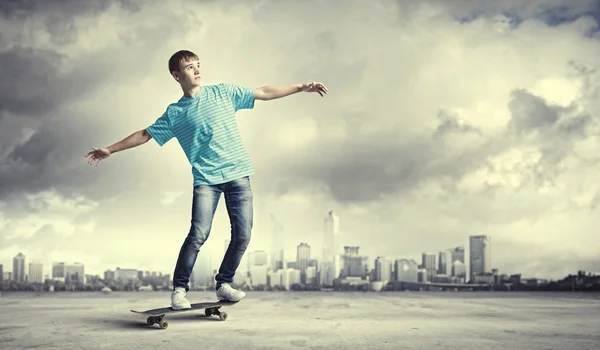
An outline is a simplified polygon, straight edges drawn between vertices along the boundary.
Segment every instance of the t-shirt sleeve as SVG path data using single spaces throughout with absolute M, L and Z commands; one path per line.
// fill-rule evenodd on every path
M 157 119 L 154 123 L 146 128 L 146 130 L 155 141 L 161 146 L 162 146 L 175 136 L 174 135 L 171 127 L 171 123 L 168 117 L 168 113 L 166 111 L 162 116 Z
M 224 84 L 229 94 L 232 99 L 235 111 L 242 109 L 253 109 L 255 100 L 254 95 L 254 88 L 249 87 L 230 84 Z

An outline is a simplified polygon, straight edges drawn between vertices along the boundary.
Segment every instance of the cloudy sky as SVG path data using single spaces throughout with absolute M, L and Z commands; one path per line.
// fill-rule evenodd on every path
M 317 259 L 322 246 L 323 220 L 331 208 L 341 217 L 342 245 L 356 245 L 372 260 L 379 255 L 420 259 L 420 253 L 468 245 L 468 235 L 491 235 L 493 265 L 502 272 L 553 278 L 581 269 L 600 272 L 599 208 L 600 172 L 600 83 L 597 70 L 600 50 L 599 1 L 479 1 L 344 1 L 192 1 L 52 1 L 38 2 L 12 1 L 0 8 L 0 250 L 0 262 L 11 272 L 13 256 L 22 251 L 30 262 L 83 261 L 89 274 L 119 267 L 172 272 L 179 249 L 189 229 L 192 187 L 191 168 L 175 139 L 161 148 L 153 140 L 138 148 L 113 155 L 97 167 L 89 167 L 84 156 L 92 146 L 107 146 L 151 124 L 183 93 L 168 73 L 167 60 L 176 50 L 187 49 L 199 54 L 204 85 L 222 82 L 251 86 L 322 81 L 331 91 L 327 97 L 303 93 L 279 100 L 257 103 L 254 110 L 238 112 L 239 128 L 254 163 L 255 227 L 249 250 L 268 249 L 270 214 L 283 224 L 290 254 L 300 242 L 309 242 Z M 205 249 L 217 265 L 230 229 L 223 200 Z

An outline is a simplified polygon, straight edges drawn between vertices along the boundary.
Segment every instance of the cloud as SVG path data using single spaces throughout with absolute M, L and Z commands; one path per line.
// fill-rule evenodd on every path
M 569 216 L 576 216 L 582 223 L 571 235 L 573 243 L 591 235 L 599 189 L 595 180 L 600 86 L 595 58 L 600 55 L 600 45 L 595 33 L 599 11 L 594 2 L 532 1 L 481 2 L 433 0 L 419 3 L 399 1 L 328 3 L 259 1 L 248 3 L 227 2 L 227 7 L 211 1 L 188 3 L 105 2 L 11 2 L 0 18 L 0 78 L 0 199 L 4 223 L 1 259 L 10 259 L 17 248 L 51 257 L 69 254 L 93 243 L 99 251 L 89 254 L 97 268 L 120 261 L 158 269 L 170 266 L 188 229 L 191 198 L 191 168 L 175 139 L 160 149 L 152 140 L 145 146 L 113 155 L 97 167 L 87 165 L 83 156 L 92 146 L 107 146 L 154 122 L 182 93 L 167 72 L 167 60 L 177 49 L 189 49 L 199 54 L 205 84 L 227 82 L 250 86 L 323 81 L 331 92 L 326 98 L 303 94 L 275 101 L 257 103 L 254 110 L 238 113 L 238 125 L 257 172 L 252 178 L 257 218 L 252 248 L 268 248 L 268 219 L 271 212 L 284 224 L 291 246 L 300 240 L 310 242 L 318 258 L 322 237 L 322 219 L 332 207 L 343 217 L 344 243 L 361 245 L 365 255 L 409 255 L 464 244 L 469 234 L 489 233 L 502 251 L 523 252 L 514 263 L 507 253 L 496 253 L 499 268 L 536 270 L 552 253 L 573 257 L 566 267 L 573 269 L 598 247 L 563 244 Z M 92 208 L 57 213 L 36 203 L 44 192 L 65 203 L 83 198 Z M 226 211 L 220 207 L 208 248 L 220 251 L 230 231 Z M 154 248 L 156 244 L 166 251 L 162 260 L 150 261 L 146 253 L 132 253 L 132 247 Z M 551 239 L 528 242 L 517 237 L 540 237 L 552 231 Z M 534 258 L 527 255 L 532 243 L 540 247 Z M 60 236 L 64 232 L 74 232 L 68 239 Z M 42 254 L 45 243 L 53 248 Z

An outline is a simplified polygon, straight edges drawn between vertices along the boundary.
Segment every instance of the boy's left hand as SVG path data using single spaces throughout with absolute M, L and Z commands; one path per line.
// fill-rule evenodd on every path
M 316 92 L 323 96 L 328 93 L 328 90 L 322 83 L 318 82 L 310 82 L 312 83 L 304 84 L 302 86 L 302 91 L 307 92 Z

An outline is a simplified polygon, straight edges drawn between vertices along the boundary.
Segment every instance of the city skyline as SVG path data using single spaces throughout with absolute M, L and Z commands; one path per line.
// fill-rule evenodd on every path
M 467 247 L 460 245 L 439 249 L 435 253 L 431 250 L 424 250 L 421 254 L 421 260 L 416 259 L 412 256 L 401 256 L 397 254 L 386 255 L 378 254 L 374 257 L 363 254 L 366 267 L 381 278 L 381 259 L 389 259 L 390 268 L 397 274 L 396 265 L 401 261 L 415 262 L 418 268 L 423 271 L 428 281 L 433 280 L 436 275 L 457 276 L 464 276 L 464 282 L 468 282 L 474 274 L 489 273 L 497 270 L 499 274 L 508 275 L 523 275 L 522 271 L 503 271 L 493 264 L 491 257 L 492 253 L 491 237 L 487 235 L 470 235 Z M 334 252 L 329 249 L 322 249 L 322 254 L 313 254 L 315 248 L 307 242 L 300 242 L 295 246 L 296 254 L 283 254 L 278 250 L 281 246 L 282 239 L 275 239 L 267 249 L 248 249 L 237 272 L 241 275 L 250 271 L 250 265 L 265 265 L 265 279 L 268 271 L 276 271 L 290 263 L 295 263 L 302 259 L 306 261 L 300 265 L 307 265 L 309 260 L 315 260 L 320 265 L 328 264 L 331 260 L 328 256 Z M 324 218 L 323 236 L 324 248 L 326 244 L 337 246 L 334 236 L 339 236 L 340 217 L 331 208 Z M 209 271 L 214 271 L 214 262 L 210 260 L 211 252 L 201 250 L 195 269 L 202 270 L 204 274 L 210 275 Z M 337 253 L 338 264 L 330 267 L 334 272 L 333 278 L 338 278 L 341 270 L 345 268 L 342 259 L 342 250 L 361 248 L 355 245 L 341 245 L 334 249 Z M 284 232 L 281 225 L 271 213 L 271 235 Z M 116 268 L 144 271 L 151 271 L 169 275 L 165 271 L 140 268 L 131 266 L 119 266 Z M 13 266 L 17 267 L 17 261 L 22 261 L 27 258 L 20 252 L 13 260 Z M 85 275 L 97 275 L 102 277 L 111 268 L 105 269 L 102 273 L 86 271 Z M 554 279 L 546 276 L 532 275 L 523 278 Z M 54 270 L 57 262 L 52 262 L 50 278 L 54 278 Z M 455 271 L 455 262 L 461 262 L 460 272 Z M 304 282 L 304 270 L 306 266 L 297 266 L 301 273 Z M 285 259 L 285 265 L 278 265 L 278 259 Z M 256 253 L 260 256 L 260 263 L 256 263 Z M 224 251 L 228 244 L 228 240 L 224 240 Z M 73 262 L 66 265 L 83 264 L 80 262 Z M 320 274 L 323 267 L 319 266 L 318 270 Z M 25 261 L 24 266 L 32 264 Z M 35 265 L 43 265 L 36 261 Z M 35 272 L 42 276 L 43 272 Z M 64 268 L 65 262 L 60 262 Z
M 600 193 L 598 152 L 600 123 L 598 60 L 600 49 L 594 2 L 551 2 L 536 1 L 469 2 L 460 0 L 407 2 L 390 0 L 352 1 L 341 7 L 333 2 L 260 0 L 224 6 L 216 2 L 193 2 L 183 8 L 170 2 L 115 2 L 105 7 L 89 1 L 67 8 L 54 0 L 41 7 L 12 3 L 1 15 L 0 88 L 0 261 L 8 263 L 20 250 L 42 261 L 83 261 L 94 272 L 106 266 L 143 267 L 171 274 L 180 248 L 189 230 L 192 187 L 190 166 L 176 141 L 160 147 L 154 142 L 112 156 L 97 167 L 88 165 L 84 156 L 92 147 L 109 145 L 153 123 L 182 92 L 167 70 L 168 57 L 184 48 L 200 55 L 202 84 L 230 83 L 253 87 L 321 81 L 329 88 L 328 98 L 303 93 L 238 112 L 237 125 L 256 172 L 251 178 L 255 208 L 255 224 L 249 250 L 270 249 L 270 213 L 281 225 L 286 241 L 285 255 L 293 254 L 296 242 L 309 242 L 316 252 L 323 248 L 323 215 L 332 208 L 342 219 L 340 245 L 359 246 L 365 256 L 398 255 L 420 260 L 421 251 L 437 251 L 458 245 L 468 246 L 468 235 L 493 236 L 493 266 L 501 271 L 515 271 L 544 278 L 558 278 L 578 270 L 599 271 L 600 241 L 596 239 Z M 222 199 L 205 247 L 213 264 L 220 263 L 223 241 L 229 237 L 230 222 Z
M 486 260 L 473 270 L 473 262 L 470 257 L 474 249 L 479 249 L 480 244 L 479 240 L 484 239 L 489 248 L 490 235 L 468 235 L 466 245 L 456 244 L 450 247 L 444 247 L 440 249 L 426 249 L 419 253 L 405 254 L 392 253 L 384 254 L 360 254 L 367 257 L 367 266 L 371 269 L 375 269 L 376 261 L 379 257 L 390 258 L 396 260 L 404 260 L 415 261 L 421 267 L 426 270 L 429 278 L 438 273 L 442 253 L 450 253 L 450 261 L 458 260 L 453 255 L 459 249 L 461 249 L 459 260 L 463 260 L 464 266 L 468 277 L 473 273 L 489 272 L 493 269 L 503 273 L 524 275 L 525 278 L 531 278 L 550 279 L 561 278 L 573 271 L 568 271 L 563 275 L 557 274 L 550 276 L 546 275 L 526 274 L 519 270 L 508 271 L 498 267 L 504 265 L 491 260 L 491 249 L 482 251 Z M 285 231 L 284 227 L 271 212 L 269 218 L 271 223 L 269 235 L 271 239 L 270 245 L 259 248 L 252 248 L 252 243 L 246 253 L 238 271 L 246 271 L 245 265 L 255 252 L 266 252 L 268 261 L 267 265 L 271 268 L 279 259 L 284 258 L 287 263 L 296 262 L 298 247 L 308 243 L 310 254 L 309 259 L 315 259 L 321 262 L 326 262 L 331 259 L 322 260 L 324 255 L 330 252 L 322 249 L 324 245 L 314 244 L 303 240 L 292 246 L 284 243 L 286 239 L 277 238 L 273 240 L 274 236 Z M 337 240 L 341 238 L 340 232 L 340 223 L 341 219 L 334 210 L 329 209 L 323 219 L 324 225 L 321 240 L 325 242 L 332 239 L 335 231 L 336 240 L 329 242 L 337 246 L 337 264 L 331 267 L 337 266 L 338 273 L 344 264 L 340 261 L 343 252 L 343 247 L 359 246 L 364 253 L 364 247 L 354 244 L 341 244 Z M 223 243 L 223 252 L 206 250 L 207 243 L 200 251 L 197 266 L 209 261 L 209 266 L 218 266 L 229 241 L 226 237 Z M 140 268 L 141 262 L 127 265 L 119 264 L 112 268 L 130 269 L 142 271 L 154 271 L 164 274 L 172 274 L 172 272 L 164 269 Z M 40 262 L 40 258 L 25 262 L 25 272 L 31 263 L 43 266 L 53 266 L 56 262 L 87 265 L 81 261 L 66 262 L 63 260 Z M 85 275 L 96 275 L 101 276 L 111 268 L 105 267 L 101 272 L 102 267 L 92 265 L 91 271 L 87 269 Z M 284 245 L 284 253 L 281 253 L 281 245 Z M 575 271 L 586 270 L 578 267 Z M 0 265 L 7 266 L 1 260 Z M 448 271 L 452 270 L 451 266 L 447 267 Z M 5 266 L 3 272 L 8 272 Z M 51 274 L 46 274 L 44 269 L 43 276 Z M 23 255 L 20 251 L 17 255 Z M 430 256 L 426 260 L 424 256 Z M 24 254 L 26 259 L 28 254 Z

